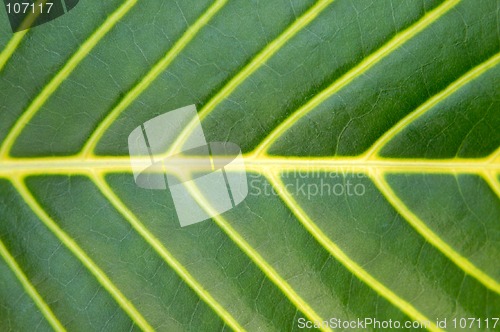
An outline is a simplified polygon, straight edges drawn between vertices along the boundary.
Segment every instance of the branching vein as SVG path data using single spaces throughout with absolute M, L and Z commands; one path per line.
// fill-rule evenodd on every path
M 433 23 L 459 3 L 459 0 L 450 0 L 445 2 L 427 14 L 407 29 L 399 33 L 376 51 L 361 61 L 360 63 L 336 80 L 328 87 L 316 95 L 282 122 L 265 138 L 261 142 L 254 151 L 255 155 L 265 154 L 269 148 L 279 137 L 296 123 L 335 93 L 351 83 L 352 81 L 363 74 L 402 45 Z
M 372 179 L 380 191 L 399 214 L 403 216 L 414 229 L 427 241 L 435 247 L 466 273 L 473 277 L 486 287 L 499 294 L 500 294 L 500 284 L 496 280 L 485 273 L 466 258 L 461 255 L 429 228 L 416 214 L 411 211 L 397 195 L 386 181 L 382 172 L 378 171 L 373 173 Z
M 115 11 L 108 17 L 105 21 L 80 47 L 65 64 L 62 68 L 51 80 L 34 99 L 28 107 L 19 118 L 14 125 L 0 147 L 0 159 L 8 159 L 10 151 L 17 138 L 29 122 L 50 97 L 78 65 L 90 52 L 99 42 L 115 25 L 137 2 L 137 0 L 127 0 Z
M 406 301 L 393 292 L 374 277 L 367 271 L 354 261 L 346 254 L 333 242 L 329 238 L 310 218 L 306 213 L 287 191 L 277 174 L 269 173 L 266 176 L 277 190 L 284 202 L 302 224 L 321 245 L 334 257 L 358 278 L 368 285 L 380 295 L 386 299 L 409 317 L 417 321 L 430 321 L 427 317 Z M 432 322 L 429 328 L 432 331 L 442 331 Z
M 227 0 L 217 0 L 194 24 L 190 26 L 184 34 L 166 54 L 161 60 L 157 62 L 149 72 L 140 80 L 138 84 L 131 89 L 110 112 L 91 135 L 84 147 L 82 148 L 81 155 L 86 156 L 92 155 L 97 144 L 106 131 L 116 119 L 133 101 L 137 99 L 140 94 L 147 89 L 154 80 L 166 69 L 188 44 L 198 33 L 227 2 Z
M 15 259 L 9 252 L 7 248 L 0 239 L 0 254 L 3 258 L 7 264 L 14 273 L 22 285 L 25 290 L 35 303 L 40 310 L 42 314 L 55 331 L 66 331 L 61 323 L 54 314 L 50 308 L 47 304 L 39 294 L 33 284 L 29 280 L 24 273 L 17 263 Z
M 161 243 L 124 204 L 120 199 L 113 191 L 102 177 L 98 175 L 90 178 L 96 185 L 107 199 L 116 209 L 133 227 L 169 266 L 177 273 L 179 277 L 195 291 L 199 297 L 205 301 L 219 316 L 226 324 L 236 331 L 244 331 L 237 321 L 219 304 L 187 270 Z
M 498 53 L 472 69 L 455 81 L 442 91 L 429 99 L 416 109 L 401 120 L 376 141 L 366 153 L 366 158 L 371 158 L 379 153 L 385 145 L 399 133 L 438 104 L 456 92 L 461 88 L 475 79 L 479 77 L 490 69 L 496 66 L 500 61 L 500 53 Z
M 97 279 L 99 283 L 103 286 L 116 301 L 118 304 L 141 329 L 145 331 L 153 331 L 153 329 L 145 319 L 134 306 L 112 282 L 108 277 L 74 240 L 58 226 L 56 222 L 47 214 L 43 208 L 37 201 L 27 187 L 22 178 L 15 178 L 11 180 L 14 186 L 26 203 L 49 230 L 64 244 Z

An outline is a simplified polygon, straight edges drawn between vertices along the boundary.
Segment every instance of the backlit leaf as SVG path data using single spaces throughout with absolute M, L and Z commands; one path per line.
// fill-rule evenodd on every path
M 0 330 L 297 330 L 305 321 L 376 319 L 380 321 L 421 321 L 431 330 L 453 329 L 452 319 L 479 318 L 472 330 L 494 330 L 493 319 L 500 316 L 500 2 L 496 0 L 413 0 L 255 1 L 229 0 L 176 2 L 172 1 L 82 1 L 68 13 L 48 23 L 12 35 L 5 12 L 0 19 Z M 141 189 L 134 183 L 126 139 L 132 130 L 153 117 L 195 103 L 208 141 L 232 141 L 242 148 L 250 193 L 242 204 L 210 220 L 181 228 L 169 191 Z M 172 148 L 180 149 L 193 128 L 187 126 Z M 192 195 L 209 210 L 204 198 L 193 188 Z M 438 326 L 436 319 L 447 320 L 449 326 Z M 324 324 L 318 328 L 326 331 L 336 326 Z

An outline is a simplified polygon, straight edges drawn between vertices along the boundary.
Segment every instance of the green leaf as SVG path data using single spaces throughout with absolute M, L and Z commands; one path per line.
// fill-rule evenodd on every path
M 113 0 L 109 1 L 81 1 L 71 12 L 43 25 L 12 35 L 5 13 L 0 24 L 0 330 L 296 330 L 305 322 L 375 318 L 379 321 L 420 321 L 430 330 L 453 329 L 452 319 L 476 318 L 472 330 L 491 330 L 500 312 L 500 76 L 500 4 L 499 0 L 317 1 L 159 1 Z M 143 190 L 134 183 L 126 139 L 133 129 L 155 116 L 195 103 L 208 141 L 231 141 L 242 147 L 250 193 L 241 205 L 209 220 L 181 229 L 169 191 Z M 180 150 L 194 127 L 188 125 L 168 152 Z M 206 210 L 213 209 L 194 186 L 190 192 Z M 321 323 L 317 328 L 328 331 L 336 326 Z M 447 319 L 448 327 L 440 326 L 436 321 Z M 366 330 L 383 329 L 370 324 Z

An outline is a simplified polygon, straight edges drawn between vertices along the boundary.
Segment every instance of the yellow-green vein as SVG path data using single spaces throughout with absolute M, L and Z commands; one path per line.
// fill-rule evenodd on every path
M 54 314 L 50 308 L 45 302 L 39 294 L 33 285 L 26 276 L 15 260 L 15 259 L 9 252 L 4 244 L 0 239 L 0 254 L 3 258 L 9 267 L 14 273 L 22 285 L 25 290 L 40 310 L 42 314 L 55 331 L 65 331 L 65 329 Z
M 371 174 L 371 178 L 380 191 L 397 212 L 405 218 L 408 222 L 422 237 L 436 248 L 467 274 L 473 277 L 486 287 L 499 294 L 500 294 L 500 284 L 494 279 L 477 267 L 466 258 L 461 255 L 435 233 L 415 214 L 411 211 L 397 195 L 385 179 L 383 173 L 379 171 L 376 171 Z
M 133 305 L 112 282 L 107 276 L 70 236 L 61 229 L 57 224 L 45 211 L 34 197 L 27 187 L 22 178 L 13 178 L 11 180 L 14 186 L 26 203 L 46 227 L 68 248 L 97 279 L 104 289 L 106 289 L 109 293 L 116 301 L 121 308 L 126 312 L 136 325 L 145 331 L 153 331 L 153 329 L 139 312 Z
M 437 20 L 452 8 L 458 4 L 460 0 L 449 0 L 440 5 L 425 15 L 415 23 L 403 31 L 397 34 L 385 44 L 373 53 L 368 56 L 358 64 L 332 83 L 332 84 L 317 94 L 305 104 L 295 111 L 268 134 L 254 150 L 255 155 L 265 154 L 271 145 L 286 131 L 292 127 L 295 123 L 322 103 L 335 93 L 342 89 L 355 79 L 363 74 L 391 53 L 423 30 Z
M 317 17 L 333 0 L 321 0 L 310 8 L 293 23 L 282 33 L 258 53 L 246 66 L 233 76 L 233 78 L 208 101 L 199 112 L 199 117 L 201 121 L 219 104 L 225 99 L 243 82 L 250 76 L 289 41 L 294 36 Z M 195 127 L 197 122 L 197 118 L 187 125 L 170 148 L 167 154 L 177 153 L 180 149 Z
M 321 170 L 328 171 L 341 171 L 367 173 L 377 169 L 392 173 L 403 173 L 478 174 L 483 171 L 500 173 L 500 162 L 492 162 L 487 158 L 420 159 L 380 158 L 367 160 L 361 157 L 303 157 L 263 156 L 257 157 L 247 154 L 243 154 L 244 164 L 240 168 L 262 173 L 267 169 L 286 171 L 316 172 Z M 132 173 L 131 161 L 148 166 L 150 162 L 149 157 L 131 158 L 127 156 L 95 156 L 85 159 L 74 156 L 63 156 L 59 157 L 19 158 L 0 162 L 0 177 L 6 178 L 17 177 L 25 177 L 31 175 L 56 174 L 74 175 L 79 174 L 87 174 L 91 171 L 96 171 L 100 174 L 115 173 Z M 199 164 L 200 170 L 204 167 L 203 158 L 199 156 L 186 156 L 170 160 L 176 164 L 185 166 L 190 165 L 194 167 Z M 234 166 L 227 166 L 229 170 L 233 170 Z
M 485 171 L 481 173 L 480 174 L 494 192 L 500 200 L 500 184 L 499 180 L 494 172 L 489 171 Z
M 123 203 L 100 175 L 94 175 L 91 179 L 97 186 L 102 193 L 115 208 L 132 226 L 157 253 L 178 275 L 185 283 L 189 285 L 198 296 L 210 306 L 229 327 L 236 331 L 242 331 L 244 330 L 234 318 L 219 304 L 187 270 L 161 243 L 140 221 Z
M 376 155 L 378 155 L 381 150 L 386 144 L 406 127 L 438 104 L 456 92 L 461 88 L 472 81 L 477 78 L 490 69 L 496 66 L 500 61 L 500 52 L 489 58 L 489 59 L 470 70 L 465 74 L 449 85 L 446 88 L 429 99 L 421 105 L 415 110 L 410 113 L 391 128 L 380 137 L 365 154 L 366 158 L 371 158 Z
M 137 0 L 126 0 L 123 4 L 108 17 L 105 21 L 80 47 L 64 65 L 61 69 L 32 101 L 28 107 L 18 119 L 6 137 L 0 149 L 0 159 L 8 159 L 10 151 L 14 143 L 26 125 L 43 105 L 78 65 L 110 30 L 137 2 Z
M 310 307 L 308 303 L 301 298 L 295 291 L 263 257 L 222 217 L 214 209 L 207 201 L 202 193 L 198 189 L 194 183 L 189 181 L 185 183 L 186 187 L 198 203 L 208 214 L 214 216 L 212 218 L 216 223 L 229 237 L 261 270 L 285 295 L 300 311 L 312 321 L 317 322 L 323 322 L 324 320 Z M 322 326 L 322 331 L 332 331 L 328 326 Z
M 400 297 L 380 282 L 367 271 L 354 261 L 346 254 L 333 242 L 322 231 L 310 218 L 306 213 L 287 191 L 281 180 L 275 173 L 267 173 L 266 176 L 274 187 L 287 206 L 294 214 L 301 223 L 320 244 L 334 257 L 358 278 L 407 315 L 414 320 L 423 322 L 427 321 L 431 322 L 429 328 L 432 331 L 441 331 L 433 322 L 409 303 Z
M 493 152 L 490 156 L 490 163 L 500 163 L 500 146 L 498 149 Z
M 146 75 L 142 78 L 140 82 L 131 89 L 109 113 L 102 122 L 98 126 L 87 141 L 79 154 L 86 156 L 92 155 L 97 144 L 106 131 L 120 114 L 145 90 L 149 87 L 149 86 L 172 62 L 197 34 L 226 3 L 228 0 L 218 0 L 207 9 L 193 25 L 191 25 L 183 35 L 165 55 L 162 59 L 160 59 Z
M 29 30 L 29 28 L 40 14 L 39 12 L 30 12 L 24 19 L 19 27 L 19 28 L 24 30 L 14 33 L 14 34 L 0 54 L 0 73 L 3 68 L 19 45 L 26 34 Z M 45 4 L 46 0 L 36 0 L 35 7 L 39 4 Z
M 25 31 L 18 32 L 14 34 L 0 54 L 0 73 L 10 58 L 21 42 L 23 38 L 29 30 L 23 30 Z

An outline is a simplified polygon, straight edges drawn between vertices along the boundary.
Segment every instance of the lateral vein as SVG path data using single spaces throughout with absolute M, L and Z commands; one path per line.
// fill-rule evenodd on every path
M 140 94 L 146 90 L 156 79 L 174 60 L 198 33 L 227 2 L 227 0 L 218 0 L 208 8 L 193 25 L 190 26 L 187 30 L 168 52 L 151 69 L 141 80 L 138 84 L 133 87 L 108 114 L 91 135 L 80 152 L 81 156 L 89 156 L 93 154 L 96 146 L 106 131 L 124 110 L 138 98 Z
M 362 157 L 283 157 L 267 156 L 255 157 L 254 155 L 244 154 L 244 166 L 238 166 L 261 174 L 271 167 L 273 170 L 314 172 L 320 170 L 334 170 L 349 169 L 357 172 L 368 173 L 378 169 L 395 173 L 437 173 L 454 174 L 458 173 L 471 174 L 478 174 L 483 171 L 500 172 L 500 162 L 496 163 L 484 158 L 421 159 L 381 158 L 367 160 Z M 86 159 L 75 156 L 66 157 L 30 158 L 17 158 L 0 163 L 0 177 L 7 178 L 13 178 L 17 176 L 25 177 L 29 175 L 54 174 L 86 174 L 92 171 L 102 174 L 113 173 L 132 173 L 131 161 L 138 164 L 144 163 L 144 166 L 149 166 L 150 158 L 131 158 L 127 156 L 111 156 L 107 157 L 95 156 Z M 199 164 L 202 169 L 204 164 L 197 156 L 187 156 L 183 158 L 171 159 L 171 162 L 183 166 Z M 232 170 L 235 166 L 227 166 L 227 170 Z
M 14 273 L 22 285 L 25 290 L 40 310 L 42 314 L 55 331 L 66 331 L 63 326 L 54 314 L 50 308 L 37 291 L 33 284 L 31 283 L 17 263 L 15 259 L 9 252 L 7 248 L 0 239 L 0 254 L 3 258 L 7 264 Z
M 320 0 L 303 14 L 282 33 L 258 53 L 247 65 L 234 75 L 232 79 L 211 98 L 203 107 L 198 114 L 201 122 L 204 119 L 225 99 L 240 85 L 277 52 L 294 36 L 317 17 L 333 0 Z M 184 129 L 172 145 L 167 154 L 176 153 L 182 146 L 189 137 L 197 123 L 197 119 L 190 122 Z
M 490 156 L 490 163 L 500 163 L 500 146 L 498 149 L 493 152 Z
M 27 204 L 47 228 L 73 253 L 88 270 L 95 276 L 98 281 L 109 293 L 116 301 L 118 304 L 141 329 L 145 331 L 152 331 L 154 330 L 134 306 L 121 292 L 112 282 L 108 277 L 68 234 L 63 231 L 57 224 L 45 211 L 36 200 L 27 187 L 22 178 L 15 178 L 11 180 L 16 189 Z
M 23 30 L 25 31 L 21 31 L 14 34 L 0 54 L 0 73 L 4 67 L 15 51 L 29 30 Z
M 29 29 L 40 13 L 31 12 L 26 16 L 18 27 L 24 29 L 24 30 L 18 32 L 14 32 L 13 37 L 9 41 L 5 47 L 0 54 L 0 73 L 4 67 L 15 51 L 23 39 L 26 34 L 28 33 Z M 47 0 L 38 0 L 35 2 L 35 6 L 41 5 L 45 4 Z
M 64 65 L 61 69 L 32 101 L 28 107 L 19 118 L 9 132 L 0 148 L 0 159 L 5 160 L 9 158 L 10 151 L 17 138 L 25 127 L 38 111 L 58 88 L 62 83 L 73 71 L 98 43 L 111 29 L 137 2 L 137 0 L 126 0 L 123 4 L 108 17 L 105 21 L 79 48 Z
M 215 211 L 213 207 L 207 201 L 202 193 L 198 189 L 194 183 L 190 182 L 185 182 L 186 187 L 203 209 L 213 216 L 212 218 L 216 223 L 229 237 L 260 269 L 285 295 L 299 310 L 311 320 L 315 322 L 322 322 L 324 321 L 310 306 L 307 302 L 298 295 L 295 291 L 279 274 L 229 223 Z M 322 326 L 320 330 L 327 331 L 332 331 L 328 326 Z
M 494 68 L 500 61 L 500 53 L 498 53 L 487 60 L 470 70 L 448 86 L 446 88 L 429 99 L 422 104 L 416 109 L 401 120 L 381 136 L 366 153 L 366 158 L 371 158 L 376 155 L 378 155 L 384 146 L 399 133 L 405 128 L 433 108 L 438 104 L 456 92 L 461 88 L 479 77 L 490 69 Z
M 429 331 L 442 331 L 428 318 L 409 303 L 393 292 L 354 261 L 335 244 L 310 218 L 307 214 L 298 204 L 287 191 L 282 182 L 275 174 L 269 172 L 266 176 L 277 190 L 286 205 L 294 214 L 301 223 L 318 242 L 336 259 L 358 278 L 404 313 L 414 320 L 419 321 L 430 321 Z
M 397 195 L 385 179 L 383 173 L 379 171 L 374 173 L 371 178 L 380 191 L 397 212 L 404 217 L 411 226 L 427 241 L 435 247 L 463 271 L 477 280 L 487 288 L 499 294 L 500 294 L 500 283 L 491 277 L 486 273 L 477 267 L 470 261 L 459 253 L 428 227 L 416 214 L 411 211 Z
M 483 178 L 494 192 L 500 200 L 500 181 L 498 177 L 493 172 L 484 170 L 481 174 Z
M 458 4 L 461 0 L 449 0 L 440 5 L 425 15 L 410 27 L 397 34 L 385 44 L 376 51 L 362 60 L 360 63 L 336 80 L 329 86 L 316 95 L 288 117 L 270 132 L 266 138 L 254 149 L 253 154 L 258 155 L 265 154 L 271 145 L 285 132 L 303 117 L 314 109 L 334 94 L 351 83 L 355 79 L 363 74 L 398 48 L 437 20 L 452 8 Z

